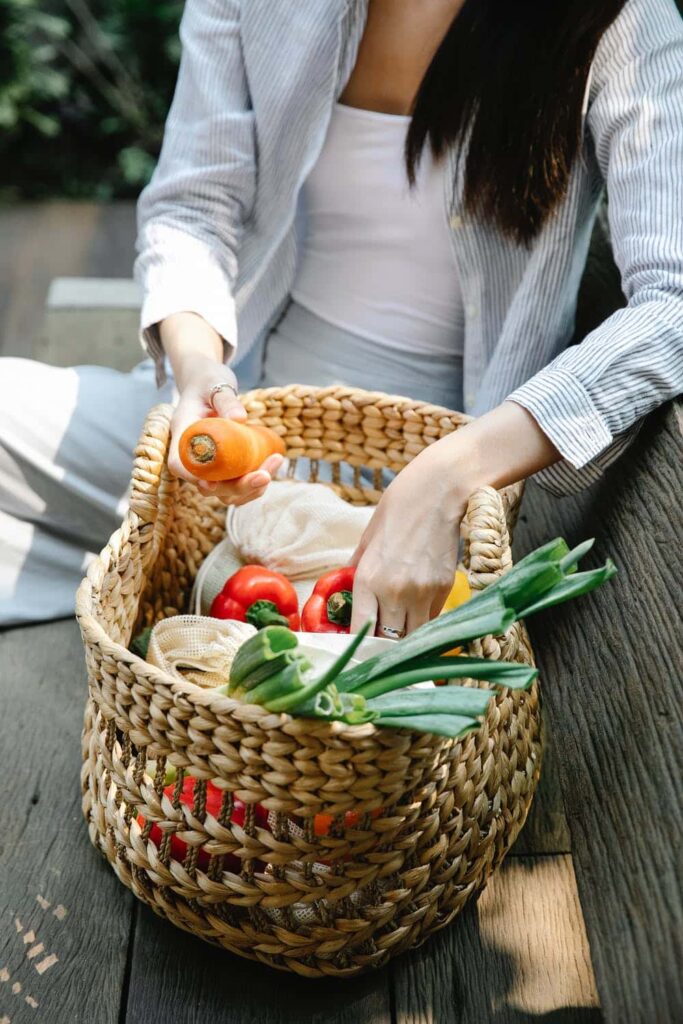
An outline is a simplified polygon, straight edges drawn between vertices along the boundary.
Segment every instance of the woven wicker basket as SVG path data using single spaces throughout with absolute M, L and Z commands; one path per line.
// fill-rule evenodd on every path
M 131 638 L 140 627 L 185 610 L 192 582 L 202 561 L 224 532 L 224 507 L 166 472 L 170 406 L 152 409 L 135 453 L 130 512 L 90 569 L 77 594 L 77 613 L 85 645 L 89 684 L 83 739 L 83 809 L 93 844 L 105 855 L 123 883 L 159 914 L 189 931 L 240 955 L 307 976 L 352 976 L 422 942 L 431 933 L 447 924 L 480 889 L 511 847 L 526 817 L 540 771 L 540 710 L 537 684 L 527 693 L 504 691 L 493 701 L 482 728 L 459 741 L 401 730 L 317 722 L 268 712 L 168 677 L 127 650 Z M 350 389 L 292 386 L 251 392 L 244 399 L 250 418 L 271 426 L 284 437 L 293 468 L 298 457 L 310 458 L 309 477 L 320 480 L 323 461 L 331 465 L 331 484 L 352 503 L 376 503 L 381 495 L 382 468 L 399 470 L 428 443 L 466 423 L 466 416 L 411 400 Z M 466 522 L 466 560 L 473 588 L 482 588 L 511 566 L 509 535 L 521 496 L 521 485 L 499 493 L 485 488 L 471 497 Z M 162 794 L 166 761 L 201 780 L 211 780 L 225 792 L 219 817 L 207 816 L 205 783 L 196 783 L 193 809 Z M 506 635 L 472 644 L 469 653 L 530 664 L 532 656 L 524 626 L 517 624 Z M 170 857 L 170 838 L 157 845 L 147 837 L 154 821 L 166 832 L 181 832 L 189 851 L 183 863 Z M 335 816 L 328 836 L 315 836 L 312 817 L 320 812 Z M 270 810 L 271 829 L 257 826 L 253 806 L 259 802 Z M 248 805 L 243 827 L 231 822 L 234 797 Z M 198 869 L 197 849 L 209 842 L 209 868 Z M 358 824 L 345 828 L 344 813 L 359 811 Z M 371 485 L 360 467 L 374 469 Z

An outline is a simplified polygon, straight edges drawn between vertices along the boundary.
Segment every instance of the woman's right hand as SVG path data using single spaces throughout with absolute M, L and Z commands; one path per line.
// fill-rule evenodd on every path
M 169 468 L 174 475 L 195 483 L 203 494 L 216 496 L 227 505 L 241 505 L 261 497 L 283 461 L 282 455 L 273 455 L 267 458 L 258 470 L 249 473 L 236 480 L 217 483 L 198 480 L 184 467 L 179 457 L 178 444 L 184 430 L 197 420 L 216 413 L 227 419 L 246 420 L 246 412 L 237 396 L 237 383 L 234 373 L 226 366 L 209 357 L 195 355 L 189 369 L 184 368 L 179 386 L 180 398 L 171 422 L 171 443 L 168 461 Z M 222 382 L 232 386 L 214 394 L 212 403 L 209 399 L 211 389 Z

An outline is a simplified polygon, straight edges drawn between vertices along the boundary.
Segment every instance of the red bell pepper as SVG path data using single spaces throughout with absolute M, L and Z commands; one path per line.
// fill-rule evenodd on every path
M 352 593 L 355 571 L 355 567 L 342 567 L 324 574 L 317 582 L 310 597 L 304 606 L 301 619 L 302 630 L 309 632 L 349 633 L 352 608 Z
M 210 615 L 215 618 L 236 620 L 249 622 L 258 629 L 273 624 L 286 626 L 296 631 L 300 624 L 297 593 L 292 584 L 285 576 L 259 565 L 245 565 L 228 579 L 220 593 L 216 596 L 211 606 Z
M 206 788 L 206 812 L 218 820 L 222 803 L 222 791 L 208 780 Z M 194 793 L 196 778 L 186 775 L 180 797 L 180 803 L 191 808 L 194 806 Z M 187 844 L 176 834 L 172 834 L 170 845 L 171 859 L 183 862 L 188 852 Z M 243 827 L 246 815 L 246 806 L 239 798 L 234 798 L 230 821 Z M 268 828 L 268 811 L 259 804 L 255 804 L 254 822 L 260 828 Z M 230 854 L 224 858 L 224 869 L 237 873 L 241 871 L 242 861 L 236 855 Z M 164 833 L 155 822 L 150 829 L 149 839 L 160 849 Z M 202 870 L 207 870 L 210 860 L 210 854 L 201 846 L 198 851 L 197 866 Z M 175 782 L 164 788 L 164 794 L 172 801 L 175 791 Z M 144 828 L 145 820 L 143 815 L 138 815 L 138 824 Z

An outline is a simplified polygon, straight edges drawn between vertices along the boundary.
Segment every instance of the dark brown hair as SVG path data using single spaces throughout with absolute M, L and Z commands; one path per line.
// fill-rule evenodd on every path
M 425 143 L 440 158 L 451 144 L 459 145 L 466 161 L 464 171 L 464 204 L 467 211 L 498 227 L 508 237 L 527 245 L 536 235 L 566 193 L 571 167 L 581 147 L 581 112 L 590 65 L 601 37 L 625 4 L 623 0 L 466 0 L 434 57 L 418 91 L 406 143 L 406 163 L 412 185 Z

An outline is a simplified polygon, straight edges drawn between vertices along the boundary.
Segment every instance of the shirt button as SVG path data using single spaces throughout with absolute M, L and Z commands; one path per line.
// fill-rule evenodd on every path
M 478 315 L 478 311 L 476 307 L 472 305 L 468 305 L 465 310 L 467 317 L 474 318 Z
M 462 228 L 463 224 L 463 218 L 458 214 L 452 214 L 450 218 L 450 224 L 451 228 L 456 229 Z
M 473 405 L 475 399 L 475 395 L 473 391 L 468 391 L 465 395 L 465 401 L 467 406 L 470 407 Z

